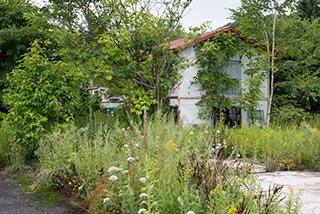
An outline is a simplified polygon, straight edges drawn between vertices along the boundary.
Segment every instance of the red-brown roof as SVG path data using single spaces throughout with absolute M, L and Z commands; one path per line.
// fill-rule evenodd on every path
M 241 36 L 241 32 L 232 26 L 225 26 L 227 27 L 220 28 L 216 30 L 204 33 L 199 39 L 194 42 L 190 42 L 187 38 L 184 38 L 172 41 L 169 43 L 170 47 L 170 49 L 174 51 L 174 52 L 178 52 L 193 45 L 200 43 L 209 39 L 215 36 L 216 35 L 222 34 L 226 32 L 232 32 L 240 36 Z M 268 51 L 267 47 L 258 43 L 258 42 L 253 39 L 248 40 L 253 44 L 266 51 Z

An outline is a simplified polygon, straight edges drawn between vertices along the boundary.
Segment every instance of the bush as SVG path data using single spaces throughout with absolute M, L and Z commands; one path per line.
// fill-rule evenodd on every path
M 73 116 L 77 110 L 76 106 L 80 106 L 80 84 L 86 80 L 85 71 L 73 65 L 51 58 L 50 53 L 49 43 L 36 40 L 32 45 L 29 52 L 24 55 L 17 68 L 12 71 L 8 77 L 8 86 L 4 91 L 3 100 L 10 111 L 4 116 L 2 125 L 12 133 L 12 138 L 16 144 L 24 150 L 23 154 L 27 160 L 34 157 L 34 152 L 38 147 L 38 142 L 44 134 L 52 132 L 55 128 L 61 124 L 73 122 Z
M 11 150 L 10 144 L 7 136 L 3 128 L 0 128 L 0 168 L 4 167 L 10 162 Z
M 289 105 L 285 105 L 287 106 L 283 106 L 275 112 L 272 118 L 273 118 L 272 124 L 277 125 L 283 127 L 289 127 L 293 125 L 300 125 L 303 121 L 307 121 L 310 117 L 309 113 L 305 112 L 303 109 L 294 107 L 295 106 Z

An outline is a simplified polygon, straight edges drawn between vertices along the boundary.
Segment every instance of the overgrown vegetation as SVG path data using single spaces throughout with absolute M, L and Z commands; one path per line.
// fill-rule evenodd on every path
M 298 213 L 298 199 L 293 193 L 286 199 L 285 208 L 280 206 L 282 186 L 275 186 L 264 192 L 252 176 L 250 165 L 242 165 L 239 161 L 262 162 L 270 170 L 319 170 L 320 148 L 320 125 L 315 114 L 319 112 L 319 40 L 320 36 L 318 10 L 309 11 L 308 0 L 300 0 L 298 9 L 293 7 L 295 1 L 287 0 L 280 3 L 275 0 L 242 0 L 240 9 L 233 11 L 235 20 L 240 26 L 244 36 L 256 39 L 268 50 L 261 58 L 257 58 L 259 48 L 250 49 L 241 45 L 247 42 L 228 34 L 217 36 L 198 46 L 198 65 L 200 69 L 196 80 L 207 91 L 200 103 L 205 117 L 215 117 L 214 108 L 228 108 L 232 106 L 231 100 L 223 94 L 229 90 L 237 88 L 238 82 L 221 72 L 236 55 L 256 59 L 248 64 L 245 73 L 249 78 L 243 82 L 247 87 L 241 90 L 241 108 L 252 112 L 251 119 L 253 125 L 262 83 L 267 75 L 259 71 L 271 69 L 271 89 L 269 93 L 269 103 L 273 102 L 272 123 L 269 127 L 244 127 L 240 129 L 231 129 L 224 126 L 222 117 L 216 127 L 184 127 L 159 111 L 166 108 L 167 96 L 181 77 L 178 71 L 185 67 L 184 59 L 170 50 L 169 42 L 187 35 L 180 24 L 181 18 L 192 1 L 188 0 L 166 1 L 114 0 L 49 0 L 47 6 L 40 8 L 21 0 L 0 0 L 0 103 L 1 117 L 0 140 L 0 168 L 5 167 L 9 171 L 23 171 L 30 168 L 25 163 L 34 158 L 40 161 L 38 184 L 61 191 L 81 201 L 90 213 L 229 213 Z M 96 85 L 108 87 L 106 97 L 117 95 L 124 99 L 123 105 L 116 109 L 113 115 L 105 115 L 99 108 L 99 98 L 90 95 L 90 81 Z M 263 63 L 272 56 L 269 65 Z M 147 110 L 152 119 L 146 118 Z M 156 8 L 158 16 L 152 13 Z
M 81 199 L 88 207 L 90 213 L 143 213 L 147 212 L 174 213 L 185 213 L 193 211 L 199 213 L 257 213 L 261 212 L 272 213 L 282 213 L 281 208 L 279 204 L 281 200 L 281 186 L 272 187 L 268 192 L 263 192 L 250 173 L 250 165 L 240 165 L 237 157 L 242 153 L 249 156 L 250 152 L 244 153 L 242 144 L 238 144 L 238 130 L 226 129 L 222 125 L 218 130 L 204 127 L 194 128 L 183 127 L 166 118 L 159 114 L 148 120 L 145 131 L 139 124 L 132 123 L 132 128 L 125 128 L 116 123 L 111 129 L 104 126 L 99 126 L 93 134 L 86 128 L 67 127 L 48 136 L 41 141 L 37 154 L 39 158 L 44 182 L 49 183 L 58 189 L 68 193 L 72 196 Z
M 320 171 L 320 165 L 318 164 L 320 156 L 320 147 L 319 140 L 320 134 L 318 128 L 314 127 L 304 122 L 298 127 L 294 126 L 286 128 L 274 127 L 265 127 L 261 129 L 256 127 L 239 129 L 234 131 L 231 135 L 233 139 L 239 147 L 241 153 L 244 157 L 251 158 L 255 160 L 262 161 L 270 171 L 283 170 L 311 170 Z

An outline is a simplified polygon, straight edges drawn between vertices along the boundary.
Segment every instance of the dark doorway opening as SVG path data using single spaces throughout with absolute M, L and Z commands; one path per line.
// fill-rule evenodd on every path
M 214 107 L 213 112 L 215 112 L 215 114 L 213 120 L 213 124 L 214 126 L 218 125 L 219 122 L 222 122 L 229 127 L 241 126 L 241 107 L 235 106 L 231 107 L 233 108 L 227 109 L 218 109 Z

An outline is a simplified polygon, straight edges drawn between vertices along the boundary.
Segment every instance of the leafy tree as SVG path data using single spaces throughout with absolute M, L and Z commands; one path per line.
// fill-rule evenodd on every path
M 281 20 L 281 30 L 278 34 L 279 47 L 281 48 L 281 52 L 278 53 L 277 66 L 281 71 L 276 75 L 275 88 L 275 92 L 276 96 L 274 102 L 274 106 L 278 109 L 280 109 L 290 105 L 298 109 L 304 109 L 305 112 L 316 113 L 320 111 L 320 99 L 319 95 L 320 91 L 319 85 L 320 79 L 319 67 L 320 63 L 319 53 L 320 49 L 318 48 L 320 32 L 317 26 L 319 26 L 319 20 L 317 19 L 312 21 L 302 20 L 297 15 L 291 15 Z
M 261 89 L 267 75 L 265 74 L 266 61 L 263 56 L 264 56 L 265 52 L 251 43 L 230 32 L 219 35 L 217 35 L 204 43 L 203 45 L 199 45 L 197 49 L 197 60 L 196 64 L 200 68 L 195 79 L 195 83 L 200 83 L 205 93 L 197 104 L 202 107 L 199 117 L 212 119 L 219 118 L 219 113 L 217 110 L 229 109 L 234 105 L 240 104 L 244 110 L 251 112 L 251 123 L 256 119 L 255 111 L 259 105 L 257 101 L 261 99 L 262 95 Z M 233 79 L 229 74 L 223 71 L 230 66 L 230 60 L 235 57 L 239 57 L 241 59 L 245 56 L 249 61 L 249 63 L 245 65 L 244 73 L 247 77 L 245 81 L 241 83 L 237 79 Z M 239 84 L 242 84 L 240 94 L 237 95 L 238 103 L 233 100 L 232 99 L 235 94 L 230 97 L 228 91 L 239 86 Z
M 299 0 L 298 2 L 297 9 L 299 16 L 302 17 L 302 18 L 310 21 L 316 18 L 320 17 L 320 1 L 318 0 Z
M 44 38 L 45 36 L 41 30 L 46 26 L 44 25 L 40 26 L 36 21 L 30 17 L 34 16 L 38 16 L 40 13 L 39 8 L 30 4 L 25 0 L 0 0 L 0 112 L 6 112 L 7 110 L 2 101 L 2 95 L 3 91 L 7 86 L 7 82 L 6 77 L 12 70 L 16 66 L 18 61 L 22 58 L 22 56 L 27 50 L 35 39 Z
M 103 82 L 109 90 L 109 94 L 123 95 L 129 99 L 127 101 L 129 114 L 131 114 L 131 106 L 136 113 L 141 113 L 141 108 L 149 107 L 155 112 L 159 109 L 163 101 L 167 96 L 168 92 L 174 85 L 178 78 L 178 70 L 181 59 L 171 51 L 169 45 L 169 41 L 174 40 L 182 31 L 179 22 L 184 11 L 192 0 L 165 1 L 147 1 L 143 0 L 129 1 L 122 0 L 118 1 L 111 0 L 105 1 L 85 1 L 79 0 L 63 2 L 52 0 L 54 8 L 57 8 L 57 14 L 61 14 L 62 20 L 61 24 L 68 23 L 72 26 L 67 28 L 78 30 L 85 38 L 87 50 L 92 51 L 91 57 L 86 57 L 86 61 L 98 62 L 89 64 L 95 65 L 96 76 L 103 76 L 104 73 L 112 74 L 112 79 L 105 78 Z M 65 13 L 60 9 L 65 6 L 70 6 L 69 10 L 82 14 L 84 25 L 80 26 L 76 24 L 78 16 L 69 15 L 74 13 Z M 90 3 L 90 7 L 85 6 L 85 2 Z M 144 99 L 143 105 L 139 100 Z M 133 103 L 138 106 L 132 106 Z
M 4 100 L 9 107 L 9 112 L 5 117 L 3 125 L 10 128 L 15 141 L 25 149 L 27 157 L 33 156 L 33 151 L 37 148 L 38 141 L 42 135 L 51 131 L 59 124 L 72 121 L 73 117 L 77 110 L 77 108 L 80 104 L 80 84 L 86 80 L 84 72 L 80 69 L 72 65 L 59 60 L 55 60 L 50 56 L 46 42 L 42 42 L 38 40 L 33 43 L 29 52 L 25 54 L 21 62 L 17 68 L 13 70 L 8 79 L 9 85 L 5 91 Z
M 151 14 L 151 10 L 155 8 L 152 1 L 132 1 L 134 2 L 119 1 L 121 7 L 116 7 L 110 15 L 115 18 L 110 21 L 109 26 L 112 26 L 101 36 L 104 40 L 104 45 L 110 50 L 111 46 L 116 50 L 112 52 L 120 55 L 111 58 L 120 60 L 116 63 L 119 75 L 115 75 L 113 80 L 118 80 L 118 88 L 124 89 L 128 94 L 129 113 L 131 107 L 131 103 L 138 103 L 134 100 L 140 97 L 131 96 L 131 91 L 140 91 L 139 93 L 133 92 L 133 94 L 141 94 L 145 103 L 142 108 L 151 106 L 153 103 L 153 111 L 158 111 L 164 98 L 166 98 L 169 91 L 175 84 L 178 79 L 178 70 L 180 62 L 180 58 L 170 51 L 169 42 L 176 38 L 176 29 L 179 29 L 179 23 L 182 14 L 191 1 L 189 0 L 180 0 L 178 1 L 161 1 L 157 3 L 164 8 L 159 11 L 160 17 L 156 17 Z M 132 109 L 137 109 L 134 105 Z M 111 8 L 115 7 L 114 3 Z
M 199 70 L 195 79 L 194 83 L 200 83 L 202 88 L 206 92 L 201 98 L 201 100 L 196 104 L 202 107 L 201 111 L 199 116 L 203 118 L 210 118 L 212 122 L 215 117 L 217 117 L 219 113 L 214 109 L 228 109 L 232 107 L 232 102 L 230 98 L 226 96 L 226 92 L 231 89 L 238 87 L 239 83 L 237 79 L 233 79 L 226 73 L 222 72 L 222 68 L 228 67 L 230 62 L 231 58 L 239 54 L 239 38 L 232 33 L 217 35 L 199 46 L 197 49 L 197 63 Z
M 254 124 L 257 117 L 257 110 L 259 106 L 258 100 L 260 100 L 263 95 L 262 91 L 261 91 L 263 83 L 268 76 L 267 72 L 265 70 L 267 61 L 262 57 L 264 54 L 261 50 L 255 49 L 249 47 L 246 52 L 246 56 L 251 60 L 247 65 L 247 69 L 243 73 L 249 77 L 244 81 L 243 89 L 241 87 L 241 95 L 239 101 L 243 110 L 250 112 L 249 116 L 250 124 Z
M 268 100 L 267 123 L 268 125 L 270 123 L 271 107 L 273 98 L 274 90 L 274 76 L 278 69 L 275 65 L 276 47 L 277 21 L 279 17 L 284 16 L 287 11 L 292 9 L 293 0 L 277 1 L 279 0 L 263 0 L 259 1 L 253 0 L 241 0 L 241 6 L 237 9 L 231 10 L 233 15 L 233 19 L 240 25 L 239 29 L 242 31 L 247 38 L 254 38 L 262 44 L 266 46 L 268 51 L 271 54 L 265 58 L 270 60 L 269 68 L 265 68 L 270 71 L 270 79 Z
M 260 9 L 257 10 L 260 13 L 254 13 L 257 7 L 253 7 L 254 3 L 246 0 L 245 8 L 234 11 L 235 18 L 241 23 L 242 30 L 253 38 L 262 39 L 267 47 L 271 46 L 267 39 L 263 40 L 263 35 L 269 39 L 272 34 L 274 37 L 274 50 L 277 50 L 276 56 L 277 58 L 272 66 L 276 72 L 271 72 L 271 89 L 275 94 L 272 104 L 274 108 L 273 112 L 286 112 L 284 108 L 295 109 L 300 112 L 302 108 L 306 112 L 315 113 L 319 112 L 319 72 L 318 41 L 319 35 L 318 28 L 319 22 L 316 16 L 317 7 L 313 7 L 314 11 L 307 14 L 303 15 L 302 11 L 309 8 L 311 11 L 311 6 L 316 1 L 304 1 L 300 0 L 298 4 L 297 10 L 293 10 L 292 1 L 285 1 L 281 4 L 278 3 L 274 9 L 276 10 L 276 18 L 272 25 L 272 15 L 268 15 L 267 11 Z M 255 31 L 250 27 L 258 22 L 261 27 Z M 254 2 L 259 5 L 266 1 Z M 289 15 L 287 9 L 292 9 Z M 275 29 L 271 26 L 277 26 Z M 302 7 L 304 4 L 304 10 Z

